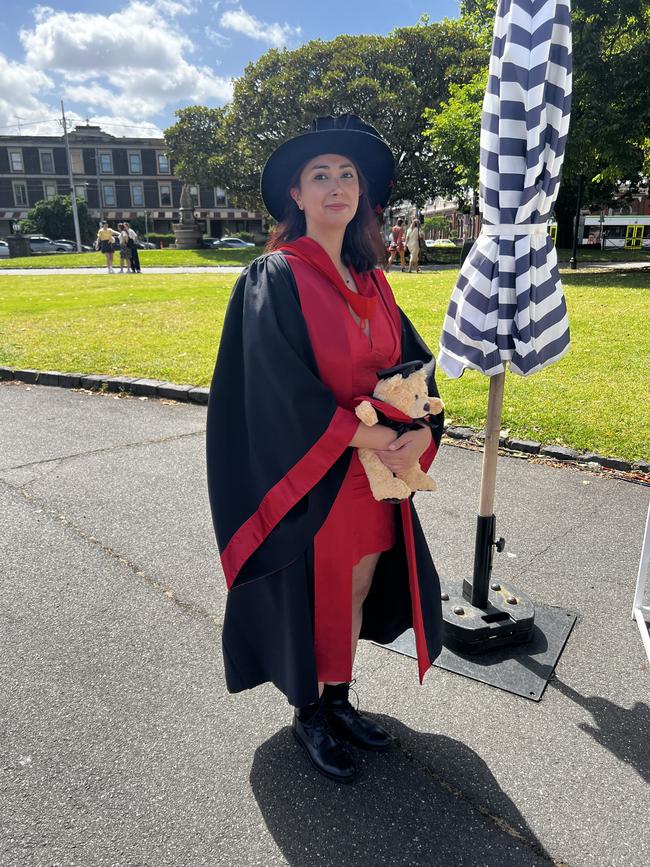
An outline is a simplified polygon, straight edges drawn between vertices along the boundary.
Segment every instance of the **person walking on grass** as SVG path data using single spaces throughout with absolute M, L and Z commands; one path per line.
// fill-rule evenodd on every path
M 124 273 L 125 268 L 127 273 L 132 270 L 131 265 L 131 251 L 128 245 L 129 237 L 125 227 L 124 223 L 119 223 L 117 227 L 119 234 L 120 262 L 120 273 Z
M 128 247 L 130 251 L 131 259 L 131 270 L 135 273 L 141 273 L 141 269 L 137 245 L 138 236 L 134 229 L 131 228 L 128 222 L 124 222 L 124 226 L 128 236 Z
M 391 266 L 394 262 L 396 254 L 399 254 L 400 258 L 402 271 L 405 271 L 405 259 L 404 236 L 403 218 L 400 217 L 391 230 L 391 239 L 389 247 L 390 253 L 386 270 L 389 271 Z
M 420 227 L 419 219 L 414 219 L 411 224 L 406 234 L 405 245 L 409 252 L 409 263 L 408 272 L 411 273 L 414 267 L 417 274 L 420 272 L 419 264 L 420 246 L 422 239 L 422 233 Z
M 109 228 L 107 220 L 103 220 L 98 231 L 96 241 L 96 247 L 106 256 L 107 273 L 114 273 L 113 264 L 114 246 L 115 246 L 113 230 Z
M 354 115 L 316 118 L 312 130 L 282 143 L 268 159 L 261 177 L 261 194 L 269 213 L 278 221 L 265 252 L 246 268 L 233 289 L 226 313 L 208 403 L 206 442 L 208 489 L 214 526 L 228 589 L 222 634 L 227 689 L 234 693 L 271 681 L 294 707 L 293 735 L 317 771 L 339 783 L 351 782 L 358 772 L 348 747 L 379 752 L 390 750 L 395 738 L 350 703 L 348 693 L 359 638 L 387 643 L 414 627 L 421 680 L 442 648 L 442 616 L 439 580 L 412 501 L 375 500 L 357 450 L 368 447 L 394 473 L 418 460 L 426 471 L 436 454 L 443 427 L 442 412 L 402 434 L 382 422 L 370 428 L 360 423 L 353 409 L 362 395 L 371 395 L 379 376 L 406 375 L 424 365 L 427 394 L 437 396 L 434 359 L 408 318 L 398 307 L 381 265 L 385 262 L 385 249 L 377 218 L 389 200 L 395 171 L 395 158 L 377 130 Z

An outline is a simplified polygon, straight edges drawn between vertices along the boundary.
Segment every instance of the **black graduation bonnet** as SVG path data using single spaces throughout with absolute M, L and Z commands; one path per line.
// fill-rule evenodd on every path
M 320 154 L 331 153 L 351 157 L 359 167 L 367 181 L 370 207 L 380 214 L 388 203 L 394 185 L 395 161 L 388 145 L 375 128 L 355 115 L 346 114 L 335 117 L 331 116 L 315 118 L 309 131 L 288 140 L 279 146 L 269 157 L 262 172 L 260 186 L 262 198 L 270 214 L 279 221 L 284 215 L 289 184 L 296 170 L 307 162 Z
M 378 379 L 387 379 L 400 373 L 403 378 L 407 378 L 413 373 L 423 368 L 424 365 L 422 361 L 412 361 L 389 368 L 380 370 L 377 373 Z

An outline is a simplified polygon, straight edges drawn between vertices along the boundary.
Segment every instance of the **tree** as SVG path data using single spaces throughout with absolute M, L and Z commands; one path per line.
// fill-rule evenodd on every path
M 417 26 L 397 29 L 388 36 L 340 36 L 330 42 L 312 41 L 293 51 L 270 50 L 254 63 L 249 64 L 235 84 L 233 101 L 225 115 L 220 152 L 211 162 L 214 178 L 229 189 L 236 204 L 247 207 L 259 206 L 259 175 L 267 157 L 282 141 L 308 129 L 314 116 L 354 112 L 378 128 L 399 160 L 394 199 L 408 199 L 421 206 L 438 184 L 432 172 L 432 155 L 423 136 L 425 108 L 437 106 L 448 97 L 450 84 L 466 82 L 476 73 L 483 58 L 472 37 L 455 21 L 446 20 L 432 24 L 423 19 Z
M 477 190 L 479 182 L 480 143 L 481 109 L 487 82 L 487 65 L 485 70 L 477 74 L 466 85 L 450 85 L 450 98 L 442 103 L 437 111 L 433 109 L 427 109 L 424 116 L 428 124 L 423 133 L 428 139 L 434 156 L 439 165 L 438 174 L 445 192 L 449 195 L 455 195 L 461 198 L 466 195 L 468 189 Z
M 164 132 L 167 156 L 174 165 L 174 173 L 186 183 L 212 185 L 216 184 L 213 159 L 222 147 L 221 131 L 225 109 L 200 106 L 191 106 L 175 111 L 178 121 Z
M 583 175 L 587 181 L 584 202 L 593 206 L 608 205 L 622 180 L 637 183 L 647 163 L 646 141 L 650 132 L 650 102 L 647 98 L 647 82 L 650 75 L 650 0 L 574 0 L 572 17 L 574 67 L 572 116 L 565 157 L 562 182 L 555 210 L 559 225 L 558 244 L 569 246 L 579 176 Z M 479 161 L 479 135 L 481 110 L 478 76 L 463 87 L 453 88 L 449 100 L 427 113 L 428 124 L 426 132 L 438 163 L 437 173 L 447 194 L 456 194 L 462 179 L 476 178 Z M 497 0 L 463 0 L 461 22 L 479 47 L 489 47 Z
M 75 238 L 71 196 L 57 196 L 50 199 L 37 202 L 20 224 L 21 232 L 42 234 L 54 239 L 64 238 L 69 239 Z M 85 199 L 77 198 L 77 208 L 81 240 L 86 243 L 92 241 L 96 234 L 96 223 L 89 215 Z

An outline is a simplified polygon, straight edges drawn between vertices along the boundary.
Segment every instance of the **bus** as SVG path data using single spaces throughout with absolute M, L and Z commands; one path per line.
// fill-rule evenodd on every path
M 631 214 L 611 216 L 585 215 L 581 216 L 579 221 L 578 242 L 581 246 L 593 247 L 597 246 L 603 249 L 625 249 L 630 250 L 650 248 L 650 216 L 644 216 Z

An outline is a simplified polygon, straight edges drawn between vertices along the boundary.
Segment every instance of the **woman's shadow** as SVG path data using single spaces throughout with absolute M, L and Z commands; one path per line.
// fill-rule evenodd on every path
M 294 740 L 289 728 L 284 728 L 256 749 L 250 776 L 251 786 L 266 824 L 287 862 L 294 867 L 395 867 L 420 865 L 454 867 L 498 867 L 548 867 L 549 858 L 512 801 L 506 796 L 483 760 L 464 744 L 446 736 L 416 732 L 391 717 L 374 717 L 399 739 L 399 745 L 386 754 L 353 752 L 361 771 L 358 780 L 350 786 L 338 785 L 318 775 Z M 480 803 L 474 803 L 468 793 L 480 791 Z

